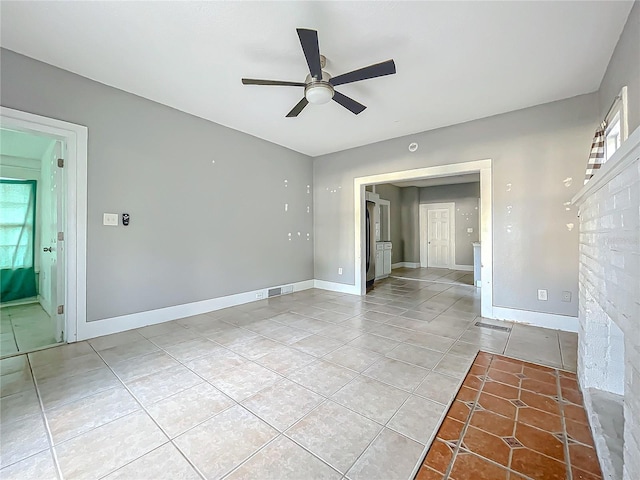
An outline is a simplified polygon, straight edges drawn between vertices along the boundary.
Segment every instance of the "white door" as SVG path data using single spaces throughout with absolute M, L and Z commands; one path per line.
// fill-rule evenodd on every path
M 444 268 L 450 267 L 450 214 L 449 209 L 444 209 L 429 209 L 427 218 L 428 226 L 427 267 Z
M 57 268 L 64 265 L 64 242 L 59 239 L 59 235 L 64 235 L 63 180 L 61 169 L 58 165 L 58 160 L 63 158 L 63 143 L 57 140 L 52 153 L 42 166 L 42 180 L 41 223 L 42 227 L 41 240 L 41 259 L 40 302 L 51 318 L 55 329 L 56 340 L 60 342 L 64 340 L 64 334 L 65 316 L 63 312 L 58 313 L 58 307 L 64 305 L 65 280 L 64 275 L 64 268 Z

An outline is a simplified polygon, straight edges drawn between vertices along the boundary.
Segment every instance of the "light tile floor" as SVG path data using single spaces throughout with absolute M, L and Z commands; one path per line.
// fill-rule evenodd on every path
M 474 284 L 472 272 L 461 271 L 439 268 L 410 268 L 401 267 L 392 270 L 391 275 L 393 277 L 407 279 L 424 280 L 428 281 L 470 285 Z
M 39 303 L 23 304 L 24 305 L 6 306 L 0 308 L 0 357 L 56 344 L 55 327 L 52 320 Z
M 534 356 L 535 361 L 575 371 L 575 338 L 570 335 L 479 318 L 479 293 L 474 287 L 389 278 L 363 298 L 318 290 L 309 290 L 135 330 L 1 360 L 1 475 L 2 479 L 46 478 L 166 479 L 185 478 L 258 478 L 411 479 L 478 350 Z M 507 327 L 508 331 L 476 326 L 477 321 Z

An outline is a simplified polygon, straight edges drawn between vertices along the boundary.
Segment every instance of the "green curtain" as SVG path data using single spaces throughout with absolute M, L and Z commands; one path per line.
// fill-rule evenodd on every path
M 35 252 L 36 204 L 36 180 L 26 180 L 0 179 L 0 301 L 3 302 L 36 296 L 37 292 L 34 264 Z

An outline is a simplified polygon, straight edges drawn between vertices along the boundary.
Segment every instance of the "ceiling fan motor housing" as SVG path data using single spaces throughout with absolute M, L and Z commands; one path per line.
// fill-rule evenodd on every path
M 324 71 L 322 71 L 322 80 L 316 80 L 309 75 L 308 74 L 305 80 L 306 85 L 305 88 L 305 97 L 309 103 L 316 104 L 324 104 L 329 102 L 333 97 L 335 92 L 333 87 L 329 82 L 331 75 Z

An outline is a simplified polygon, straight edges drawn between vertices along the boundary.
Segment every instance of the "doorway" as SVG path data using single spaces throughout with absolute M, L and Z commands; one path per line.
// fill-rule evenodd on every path
M 488 318 L 493 318 L 493 290 L 492 214 L 491 210 L 492 200 L 492 172 L 491 159 L 415 169 L 354 178 L 354 258 L 355 284 L 353 288 L 353 292 L 360 295 L 365 295 L 364 283 L 365 273 L 364 257 L 362 253 L 364 249 L 364 226 L 363 217 L 365 193 L 365 185 L 370 185 L 431 178 L 446 177 L 470 173 L 480 173 L 480 233 L 482 246 L 481 251 L 481 316 Z
M 434 204 L 420 204 L 419 210 L 420 266 L 428 268 L 454 268 L 455 264 L 455 217 L 454 213 L 455 207 L 455 203 L 436 203 Z
M 49 136 L 0 127 L 0 276 L 1 280 L 0 309 L 2 328 L 1 356 L 6 356 L 64 342 L 64 311 L 57 312 L 64 304 L 64 269 L 58 267 L 58 263 L 64 264 L 63 243 L 57 240 L 64 237 L 64 180 L 59 171 L 58 163 L 63 161 L 64 146 L 62 141 Z
M 86 321 L 86 160 L 87 128 L 61 121 L 0 107 L 0 228 L 0 260 L 2 271 L 2 295 L 0 299 L 0 315 L 2 322 L 2 346 L 0 356 L 4 357 L 35 350 L 63 342 L 76 341 L 78 320 Z

